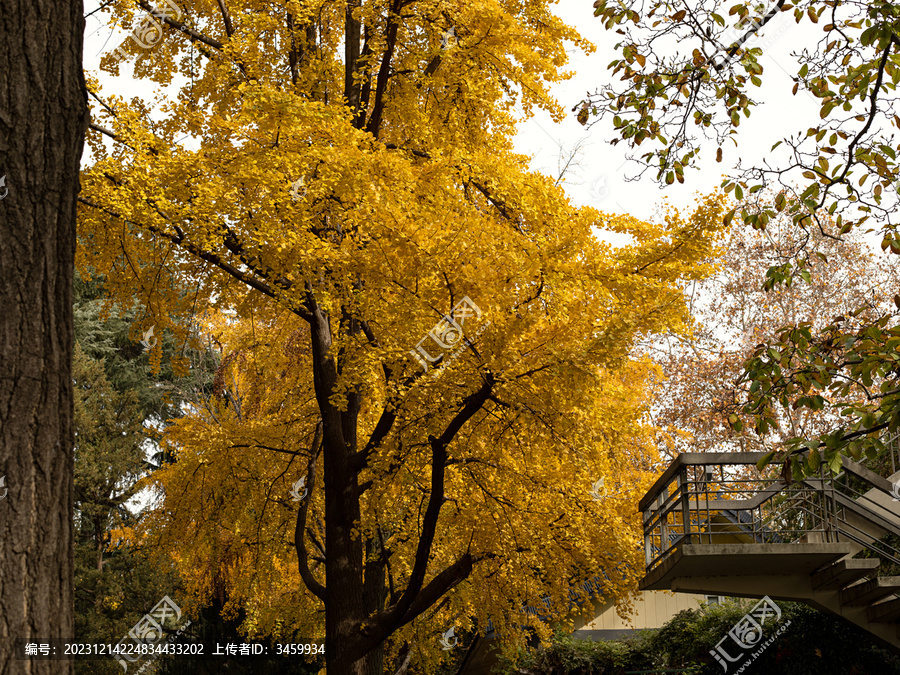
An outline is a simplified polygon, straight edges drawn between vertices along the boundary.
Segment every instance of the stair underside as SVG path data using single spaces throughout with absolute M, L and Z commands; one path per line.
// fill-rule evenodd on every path
M 867 609 L 867 616 L 869 620 L 873 622 L 892 623 L 896 621 L 900 616 L 900 599 L 894 599 L 886 602 L 877 604 Z
M 813 574 L 812 583 L 814 590 L 842 589 L 867 576 L 872 575 L 881 563 L 878 559 L 865 559 L 848 558 L 841 560 L 825 569 Z
M 680 544 L 638 584 L 641 590 L 667 590 L 753 598 L 768 596 L 774 600 L 803 601 L 821 610 L 842 616 L 894 649 L 900 652 L 900 597 L 900 577 L 877 577 L 878 559 L 850 559 L 854 549 L 848 543 L 809 543 L 775 544 L 746 543 L 742 544 Z
M 900 577 L 875 577 L 841 590 L 841 603 L 849 606 L 869 606 L 897 593 L 900 589 Z
M 852 548 L 846 543 L 817 543 L 767 544 L 682 544 L 640 581 L 640 590 L 659 590 L 670 589 L 675 578 L 792 576 L 799 574 L 809 576 L 817 570 L 851 554 Z

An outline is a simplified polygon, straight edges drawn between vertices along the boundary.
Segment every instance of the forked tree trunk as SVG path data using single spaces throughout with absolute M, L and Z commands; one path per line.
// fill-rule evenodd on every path
M 0 11 L 0 180 L 0 244 L 0 473 L 9 492 L 0 487 L 0 674 L 71 674 L 71 662 L 56 660 L 15 660 L 12 647 L 14 639 L 74 638 L 73 569 L 73 395 L 71 362 L 73 345 L 72 294 L 75 240 L 75 219 L 79 165 L 87 123 L 87 106 L 82 64 L 84 22 L 82 0 L 5 0 Z

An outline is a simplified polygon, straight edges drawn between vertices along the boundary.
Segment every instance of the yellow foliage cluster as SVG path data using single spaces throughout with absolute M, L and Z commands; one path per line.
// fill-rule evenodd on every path
M 625 600 L 640 570 L 637 504 L 655 461 L 644 386 L 654 366 L 629 356 L 638 335 L 686 327 L 683 283 L 706 274 L 723 215 L 721 198 L 708 196 L 687 219 L 675 212 L 659 225 L 572 206 L 561 189 L 512 152 L 513 102 L 562 114 L 545 87 L 565 76 L 565 42 L 590 47 L 541 1 L 403 3 L 400 14 L 381 2 L 342 3 L 292 0 L 278 4 L 246 1 L 240 16 L 221 12 L 221 3 L 193 2 L 190 32 L 170 26 L 154 49 L 136 53 L 135 75 L 166 85 L 177 71 L 192 78 L 153 121 L 146 102 L 109 96 L 97 110 L 117 138 L 112 151 L 92 135 L 93 162 L 82 174 L 79 265 L 104 275 L 114 301 L 138 300 L 146 310 L 145 322 L 189 340 L 197 320 L 222 348 L 214 395 L 168 429 L 161 441 L 177 459 L 152 476 L 161 501 L 138 535 L 175 561 L 196 603 L 225 586 L 230 610 L 246 609 L 248 635 L 323 635 L 323 604 L 300 578 L 303 565 L 327 589 L 326 511 L 359 501 L 352 536 L 368 552 L 367 565 L 385 551 L 388 590 L 401 592 L 412 574 L 437 470 L 430 446 L 446 438 L 442 504 L 427 562 L 427 582 L 469 555 L 473 568 L 438 601 L 392 631 L 389 648 L 413 643 L 424 666 L 440 658 L 438 636 L 451 626 L 483 629 L 489 618 L 512 645 L 525 618 L 522 607 L 550 594 L 550 617 L 565 619 L 572 585 L 601 574 L 600 595 Z M 409 352 L 466 297 L 481 313 L 463 326 L 470 342 L 425 373 Z M 348 483 L 328 483 L 333 455 L 357 452 Z M 614 250 L 591 234 L 599 225 L 633 235 L 635 245 Z M 350 69 L 344 47 L 355 21 L 365 27 L 366 43 Z M 329 446 L 328 420 L 339 415 L 347 448 Z M 486 387 L 490 393 L 457 429 L 460 412 Z M 298 563 L 295 534 L 304 535 L 310 559 Z M 201 72 L 187 56 L 192 35 L 194 46 L 205 58 Z M 315 389 L 334 368 L 334 385 L 323 398 Z M 590 488 L 602 476 L 609 494 L 595 501 Z M 128 3 L 116 3 L 111 18 L 129 20 Z

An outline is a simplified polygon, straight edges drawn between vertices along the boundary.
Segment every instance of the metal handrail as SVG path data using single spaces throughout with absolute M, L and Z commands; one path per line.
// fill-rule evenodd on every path
M 870 553 L 900 566 L 900 550 L 880 540 L 882 531 L 900 537 L 898 513 L 871 499 L 840 480 L 846 473 L 854 476 L 868 487 L 890 495 L 893 485 L 860 463 L 845 459 L 843 471 L 835 477 L 821 468 L 818 477 L 787 483 L 771 468 L 761 473 L 749 467 L 758 463 L 765 453 L 683 453 L 674 459 L 640 502 L 644 528 L 645 563 L 647 571 L 653 570 L 682 543 L 711 543 L 737 537 L 760 543 L 790 543 L 813 537 L 828 542 L 853 541 Z M 867 531 L 851 521 L 861 519 L 872 525 Z

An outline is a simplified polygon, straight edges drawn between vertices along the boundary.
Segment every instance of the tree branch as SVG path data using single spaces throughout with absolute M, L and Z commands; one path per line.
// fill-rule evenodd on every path
M 169 233 L 154 225 L 143 225 L 128 219 L 121 215 L 86 198 L 79 196 L 77 201 L 90 207 L 101 211 L 136 227 L 147 230 L 168 240 L 179 247 L 199 258 L 214 265 L 237 280 L 273 299 L 279 300 L 278 294 L 265 283 L 241 271 L 214 253 L 205 250 L 188 241 L 183 233 Z M 289 310 L 309 322 L 312 316 L 301 306 L 296 306 L 292 303 L 288 303 Z
M 224 0 L 217 0 L 218 5 L 222 16 L 225 28 L 226 34 L 229 38 L 232 36 L 234 31 L 232 21 Z
M 423 588 L 441 507 L 445 500 L 444 489 L 445 468 L 447 460 L 447 447 L 464 425 L 480 410 L 491 395 L 496 380 L 488 370 L 481 388 L 466 398 L 462 408 L 452 419 L 439 438 L 429 437 L 432 453 L 432 475 L 430 495 L 417 546 L 414 563 L 407 586 L 396 603 L 373 616 L 367 623 L 372 627 L 367 634 L 369 642 L 378 643 L 399 627 L 412 620 L 428 608 L 445 593 L 468 576 L 472 568 L 473 558 L 468 551 L 453 564 L 439 573 Z
M 384 97 L 390 76 L 391 65 L 396 45 L 399 27 L 398 14 L 407 3 L 402 0 L 394 0 L 389 10 L 386 39 L 386 44 L 376 81 L 376 87 L 372 112 L 365 130 L 377 138 L 379 134 L 384 105 Z
M 347 105 L 353 113 L 354 117 L 358 117 L 360 98 L 360 84 L 357 79 L 360 53 L 361 23 L 355 15 L 361 7 L 361 0 L 348 0 L 346 4 L 345 17 L 345 33 L 344 37 L 345 55 L 345 78 L 344 95 L 347 101 Z
M 189 37 L 190 39 L 195 40 L 214 48 L 219 51 L 223 50 L 224 45 L 216 40 L 203 35 L 190 28 L 184 23 L 175 20 L 166 15 L 159 15 L 156 11 L 146 0 L 139 0 L 138 6 L 170 26 L 180 31 Z
M 304 532 L 306 528 L 307 513 L 312 499 L 315 484 L 316 462 L 322 445 L 323 431 L 323 423 L 319 421 L 315 430 L 307 469 L 308 487 L 308 492 L 302 502 L 298 511 L 295 529 L 295 546 L 297 554 L 299 573 L 307 589 L 325 603 L 326 597 L 326 589 L 312 574 L 308 565 L 308 553 L 306 548 Z

